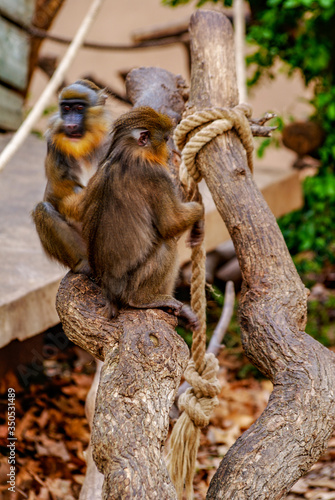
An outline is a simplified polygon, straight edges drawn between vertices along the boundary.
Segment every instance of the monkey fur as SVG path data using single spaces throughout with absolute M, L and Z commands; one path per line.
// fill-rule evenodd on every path
M 89 273 L 86 245 L 81 235 L 81 227 L 76 210 L 76 199 L 79 194 L 86 186 L 90 178 L 96 171 L 100 162 L 106 156 L 112 119 L 105 105 L 107 97 L 104 91 L 88 80 L 79 80 L 63 89 L 59 96 L 59 110 L 51 119 L 46 133 L 47 151 L 45 166 L 47 181 L 43 202 L 38 203 L 32 212 L 32 216 L 43 247 L 47 255 L 76 272 Z
M 138 308 L 164 308 L 186 319 L 189 325 L 194 328 L 198 328 L 198 321 L 194 313 L 186 306 L 172 297 L 178 270 L 177 253 L 177 239 L 183 232 L 195 226 L 194 239 L 190 238 L 190 245 L 199 243 L 198 223 L 203 217 L 203 206 L 196 202 L 181 203 L 167 165 L 169 153 L 166 142 L 172 127 L 172 122 L 168 116 L 158 113 L 149 107 L 139 107 L 123 115 L 114 123 L 112 140 L 106 161 L 92 178 L 83 194 L 80 208 L 83 226 L 83 236 L 87 243 L 89 265 L 107 300 L 104 315 L 110 318 L 117 316 L 119 308 L 127 306 Z

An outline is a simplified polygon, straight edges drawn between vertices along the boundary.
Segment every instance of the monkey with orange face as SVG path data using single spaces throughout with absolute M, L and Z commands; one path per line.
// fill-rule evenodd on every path
M 32 212 L 32 216 L 43 247 L 48 256 L 60 262 L 75 272 L 89 272 L 86 245 L 81 234 L 81 226 L 77 214 L 70 212 L 70 205 L 74 210 L 75 204 L 74 200 L 86 186 L 90 178 L 96 171 L 101 160 L 107 152 L 112 119 L 105 105 L 107 96 L 104 91 L 88 80 L 78 80 L 62 90 L 59 97 L 59 111 L 52 117 L 46 134 L 47 142 L 47 155 L 45 165 L 47 184 L 43 202 L 38 203 Z
M 196 328 L 198 324 L 197 319 L 190 309 L 172 297 L 178 268 L 177 255 L 177 238 L 188 229 L 196 228 L 190 239 L 191 244 L 198 243 L 199 233 L 196 223 L 203 218 L 203 207 L 195 202 L 181 203 L 171 177 L 167 163 L 169 153 L 166 143 L 173 124 L 167 116 L 159 113 L 148 107 L 140 107 L 133 110 L 117 119 L 113 128 L 113 136 L 106 161 L 91 179 L 76 208 L 83 225 L 82 233 L 87 245 L 89 264 L 95 277 L 101 286 L 106 299 L 105 315 L 111 318 L 117 315 L 119 308 L 127 306 L 138 308 L 165 308 L 185 317 L 191 326 Z

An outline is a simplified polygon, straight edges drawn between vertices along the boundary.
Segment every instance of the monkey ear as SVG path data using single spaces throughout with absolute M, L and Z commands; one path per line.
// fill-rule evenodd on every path
M 104 89 L 100 92 L 99 93 L 99 104 L 101 105 L 105 105 L 106 102 L 108 98 L 108 94 L 104 91 Z
M 139 146 L 144 146 L 148 143 L 149 137 L 149 132 L 147 129 L 139 128 L 138 129 L 134 129 L 132 132 L 133 137 L 136 139 Z

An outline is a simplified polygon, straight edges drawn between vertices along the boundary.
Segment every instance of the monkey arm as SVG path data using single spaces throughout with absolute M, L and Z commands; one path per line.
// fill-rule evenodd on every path
M 175 199 L 168 198 L 163 196 L 160 202 L 160 207 L 157 216 L 156 227 L 163 239 L 169 239 L 180 235 L 195 224 L 198 221 L 203 218 L 204 213 L 202 205 L 196 202 L 182 203 Z
M 202 205 L 196 202 L 191 202 L 185 203 L 181 202 L 177 195 L 174 187 L 170 178 L 166 177 L 159 178 L 159 190 L 157 193 L 157 186 L 153 185 L 151 191 L 151 203 L 154 216 L 154 223 L 159 233 L 164 240 L 179 236 L 188 229 L 192 227 L 196 222 L 203 218 L 204 213 Z

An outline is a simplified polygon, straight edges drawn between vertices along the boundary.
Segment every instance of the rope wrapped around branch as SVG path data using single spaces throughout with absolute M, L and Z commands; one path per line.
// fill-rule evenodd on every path
M 214 407 L 218 404 L 217 396 L 220 390 L 217 374 L 219 369 L 218 359 L 212 354 L 206 354 L 206 317 L 205 268 L 206 254 L 204 242 L 192 249 L 191 307 L 198 316 L 200 324 L 199 330 L 193 333 L 192 356 L 184 375 L 186 380 L 191 386 L 179 399 L 178 403 L 179 409 L 183 412 L 174 426 L 170 440 L 170 450 L 167 458 L 169 474 L 177 492 L 178 500 L 182 499 L 184 486 L 187 500 L 193 498 L 193 481 L 196 459 L 200 438 L 200 429 L 208 425 L 210 416 Z M 245 104 L 241 104 L 232 109 L 222 108 L 207 109 L 195 113 L 181 121 L 174 133 L 174 140 L 176 144 L 182 151 L 182 162 L 180 168 L 180 174 L 181 182 L 189 188 L 189 192 L 196 192 L 196 199 L 201 202 L 201 197 L 198 188 L 193 186 L 201 180 L 202 175 L 196 163 L 196 156 L 201 148 L 217 136 L 234 128 L 238 135 L 246 151 L 249 168 L 253 172 L 253 140 L 248 119 L 252 114 L 251 107 Z M 199 131 L 187 142 L 187 135 L 201 125 L 206 125 Z
M 236 131 L 246 151 L 248 166 L 253 173 L 253 138 L 248 120 L 252 114 L 252 109 L 249 105 L 242 103 L 232 109 L 226 108 L 211 108 L 196 112 L 188 117 L 182 120 L 174 132 L 174 140 L 177 146 L 182 152 L 182 162 L 180 168 L 180 176 L 181 182 L 185 185 L 189 185 L 189 176 L 196 182 L 200 181 L 202 177 L 196 163 L 195 158 L 201 148 L 217 136 L 222 134 L 232 129 Z M 188 134 L 196 128 L 203 125 L 207 125 L 199 131 L 186 143 Z

